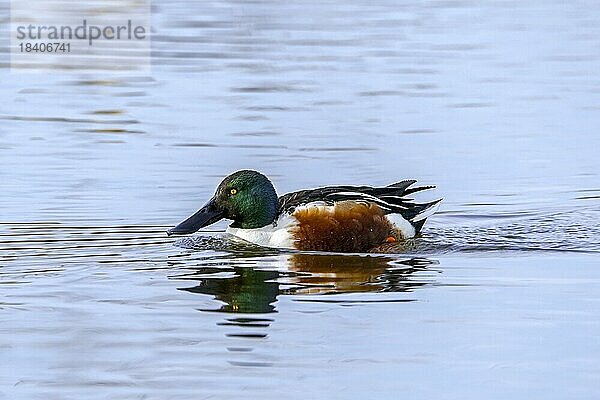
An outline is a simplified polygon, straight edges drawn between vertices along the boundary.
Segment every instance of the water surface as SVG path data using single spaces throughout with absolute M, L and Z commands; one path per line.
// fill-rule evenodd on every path
M 600 188 L 597 128 L 600 124 L 600 11 L 590 3 L 538 2 L 307 2 L 158 2 L 154 2 L 153 70 L 151 76 L 118 75 L 72 70 L 45 74 L 10 73 L 5 62 L 0 69 L 3 101 L 0 105 L 0 343 L 0 398 L 15 399 L 337 398 L 348 399 L 408 397 L 417 399 L 594 398 L 599 389 L 600 271 L 596 266 L 600 249 Z M 241 168 L 259 169 L 271 177 L 279 193 L 326 184 L 386 184 L 411 177 L 438 186 L 437 193 L 423 194 L 422 200 L 445 197 L 441 211 L 426 224 L 423 237 L 370 255 L 300 254 L 236 245 L 224 235 L 224 222 L 192 239 L 168 238 L 164 232 L 202 205 L 224 175 Z

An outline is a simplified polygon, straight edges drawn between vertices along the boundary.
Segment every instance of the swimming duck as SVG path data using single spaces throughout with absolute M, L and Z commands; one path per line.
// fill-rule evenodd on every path
M 436 211 L 441 199 L 431 202 L 419 204 L 405 196 L 424 190 L 434 188 L 434 186 L 410 187 L 417 181 L 406 180 L 383 187 L 359 186 L 330 186 L 292 192 L 278 197 L 273 185 L 265 175 L 253 170 L 240 170 L 226 177 L 218 186 L 214 195 L 201 209 L 175 227 L 167 231 L 167 235 L 180 234 L 189 234 L 225 218 L 234 221 L 227 229 L 228 233 L 249 242 L 267 247 L 330 252 L 366 252 L 382 244 L 403 240 L 418 235 L 426 219 Z

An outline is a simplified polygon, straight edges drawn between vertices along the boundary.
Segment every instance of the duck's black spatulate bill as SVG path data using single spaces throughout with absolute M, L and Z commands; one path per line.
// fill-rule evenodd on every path
M 212 199 L 194 214 L 175 227 L 167 231 L 167 235 L 184 234 L 191 234 L 202 228 L 212 224 L 222 219 L 225 213 L 216 206 L 214 199 Z

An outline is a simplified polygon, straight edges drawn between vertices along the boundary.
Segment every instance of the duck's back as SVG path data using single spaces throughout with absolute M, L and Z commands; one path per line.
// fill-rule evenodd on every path
M 435 212 L 440 200 L 427 203 L 416 203 L 406 196 L 421 191 L 434 188 L 434 186 L 412 187 L 416 180 L 406 180 L 383 187 L 359 186 L 331 186 L 293 192 L 279 197 L 279 214 L 291 214 L 298 222 L 291 231 L 294 247 L 303 250 L 346 252 L 361 252 L 368 251 L 387 241 L 406 239 L 418 235 L 427 217 Z

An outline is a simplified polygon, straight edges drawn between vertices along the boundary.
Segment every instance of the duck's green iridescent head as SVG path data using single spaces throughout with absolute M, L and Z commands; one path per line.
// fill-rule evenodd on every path
M 240 170 L 226 177 L 219 185 L 213 197 L 197 212 L 174 228 L 167 231 L 168 234 L 187 234 L 192 233 L 203 227 L 210 225 L 224 218 L 233 220 L 231 227 L 247 229 L 261 228 L 274 222 L 278 211 L 278 199 L 274 187 L 267 177 L 256 171 L 248 170 Z

